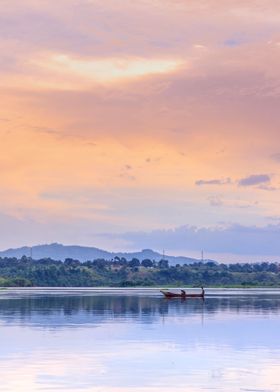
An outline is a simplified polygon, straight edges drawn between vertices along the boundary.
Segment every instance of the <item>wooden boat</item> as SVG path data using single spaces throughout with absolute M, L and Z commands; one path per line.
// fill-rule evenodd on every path
M 204 289 L 201 290 L 203 291 L 199 294 L 181 293 L 173 293 L 169 291 L 165 291 L 161 290 L 160 291 L 165 297 L 166 298 L 184 298 L 182 299 L 189 298 L 204 298 L 205 294 Z

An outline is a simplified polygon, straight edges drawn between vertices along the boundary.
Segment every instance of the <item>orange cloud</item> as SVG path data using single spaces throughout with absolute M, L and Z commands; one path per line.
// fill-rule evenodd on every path
M 83 80 L 98 83 L 102 83 L 121 82 L 127 80 L 155 74 L 163 74 L 173 72 L 182 65 L 182 61 L 178 60 L 137 58 L 109 58 L 85 59 L 71 58 L 70 56 L 63 54 L 55 54 L 37 64 L 43 68 L 46 68 L 55 73 L 62 75 L 68 74 L 69 76 L 81 78 Z

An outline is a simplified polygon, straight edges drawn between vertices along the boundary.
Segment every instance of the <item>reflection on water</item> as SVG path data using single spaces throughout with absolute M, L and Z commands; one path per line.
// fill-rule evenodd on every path
M 210 390 L 219 391 L 280 391 L 280 293 L 256 291 L 250 295 L 241 291 L 231 295 L 227 292 L 214 293 L 204 301 L 197 299 L 183 301 L 179 299 L 167 300 L 157 295 L 156 291 L 140 291 L 130 290 L 117 292 L 95 291 L 23 291 L 13 292 L 0 293 L 0 391 L 59 391 L 128 392 L 191 391 L 198 392 Z
M 3 323 L 24 324 L 31 326 L 37 325 L 43 328 L 63 326 L 68 327 L 70 322 L 71 326 L 88 323 L 97 325 L 114 321 L 121 322 L 160 323 L 165 317 L 173 318 L 173 317 L 186 319 L 195 316 L 203 318 L 208 314 L 218 313 L 220 317 L 227 316 L 265 316 L 280 314 L 280 297 L 272 296 L 241 297 L 209 298 L 205 300 L 197 299 L 180 299 L 166 300 L 165 298 L 132 296 L 92 296 L 29 296 L 21 298 L 10 298 L 0 301 L 0 319 Z

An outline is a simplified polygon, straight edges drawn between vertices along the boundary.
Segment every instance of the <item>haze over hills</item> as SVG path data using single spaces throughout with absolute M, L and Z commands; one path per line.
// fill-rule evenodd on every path
M 150 249 L 145 249 L 138 252 L 110 252 L 93 247 L 80 246 L 74 245 L 66 245 L 55 243 L 51 244 L 46 244 L 29 247 L 23 247 L 12 249 L 8 249 L 0 252 L 0 257 L 13 257 L 20 258 L 24 255 L 28 257 L 32 256 L 33 259 L 51 258 L 55 260 L 63 260 L 67 258 L 72 258 L 83 262 L 89 260 L 99 259 L 102 258 L 106 260 L 110 260 L 117 256 L 120 257 L 125 257 L 128 261 L 135 257 L 141 261 L 147 259 L 158 261 L 163 258 L 161 254 Z M 201 261 L 200 260 L 182 256 L 175 256 L 165 255 L 165 259 L 167 259 L 171 265 L 182 264 L 188 264 Z

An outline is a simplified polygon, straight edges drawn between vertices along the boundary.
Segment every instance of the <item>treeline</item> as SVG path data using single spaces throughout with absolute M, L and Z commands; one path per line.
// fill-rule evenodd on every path
M 109 261 L 102 259 L 82 262 L 72 259 L 65 259 L 65 261 L 58 261 L 50 259 L 33 260 L 24 256 L 20 259 L 12 258 L 0 258 L 0 287 L 29 287 L 33 286 L 80 287 L 102 286 L 121 287 L 152 286 L 176 286 L 180 287 L 187 286 L 246 287 L 275 287 L 280 286 L 280 265 L 276 263 L 242 264 L 218 264 L 211 262 L 170 266 L 167 260 L 162 260 L 158 262 L 148 259 L 141 261 L 137 259 L 128 260 L 117 257 Z

